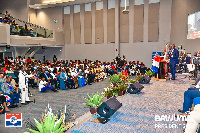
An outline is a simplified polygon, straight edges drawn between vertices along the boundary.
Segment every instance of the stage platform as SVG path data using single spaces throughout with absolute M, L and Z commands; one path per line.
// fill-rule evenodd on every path
M 179 133 L 183 132 L 183 127 L 185 126 L 185 122 L 179 122 L 174 120 L 165 122 L 155 121 L 155 115 L 166 115 L 171 117 L 172 115 L 179 114 L 177 110 L 182 109 L 184 92 L 190 87 L 193 81 L 178 73 L 176 80 L 169 80 L 165 82 L 155 81 L 157 80 L 151 80 L 150 84 L 144 85 L 144 88 L 140 94 L 127 94 L 118 100 L 122 103 L 122 107 L 111 117 L 109 121 L 105 124 L 96 123 L 92 122 L 98 115 L 91 118 L 86 122 L 72 130 L 71 133 Z

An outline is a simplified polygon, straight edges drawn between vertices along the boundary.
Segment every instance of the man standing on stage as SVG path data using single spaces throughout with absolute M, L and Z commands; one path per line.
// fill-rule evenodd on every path
M 179 51 L 175 48 L 175 44 L 173 44 L 171 48 L 170 55 L 169 54 L 170 58 L 170 67 L 172 76 L 172 80 L 175 80 L 176 66 L 177 63 L 178 65 L 179 61 L 178 59 L 179 55 Z
M 27 103 L 25 102 L 30 102 L 28 95 L 28 85 L 26 85 L 26 76 L 28 75 L 24 70 L 23 66 L 20 66 L 19 77 L 19 88 L 20 88 L 22 93 L 21 104 L 22 104 L 26 105 Z

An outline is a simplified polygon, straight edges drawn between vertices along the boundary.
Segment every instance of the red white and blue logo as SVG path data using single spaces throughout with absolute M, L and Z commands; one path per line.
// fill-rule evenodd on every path
M 22 127 L 22 113 L 6 113 L 5 116 L 5 127 Z

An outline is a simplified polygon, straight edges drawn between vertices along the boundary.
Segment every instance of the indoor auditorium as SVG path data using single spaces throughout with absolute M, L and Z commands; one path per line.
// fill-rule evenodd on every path
M 200 133 L 200 0 L 0 0 L 0 122 L 0 133 Z

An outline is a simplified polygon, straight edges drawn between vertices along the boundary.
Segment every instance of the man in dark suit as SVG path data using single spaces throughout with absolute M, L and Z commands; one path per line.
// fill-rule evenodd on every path
M 44 76 L 45 80 L 46 81 L 51 83 L 51 85 L 55 84 L 55 88 L 54 91 L 57 91 L 57 80 L 54 79 L 52 75 L 51 75 L 47 69 L 45 70 L 44 68 L 42 72 L 40 75 L 40 79 L 42 79 Z
M 174 45 L 173 43 L 172 48 L 170 52 L 170 69 L 171 67 L 172 80 L 175 80 L 176 67 L 176 63 L 177 65 L 179 62 L 178 58 L 179 56 L 179 52 L 175 47 L 175 43 Z

